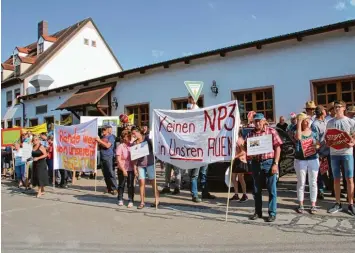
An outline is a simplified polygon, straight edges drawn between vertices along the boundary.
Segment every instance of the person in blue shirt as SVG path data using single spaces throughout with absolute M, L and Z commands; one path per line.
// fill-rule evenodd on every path
M 113 195 L 117 193 L 118 185 L 116 175 L 114 171 L 114 166 L 113 159 L 115 154 L 114 152 L 115 142 L 115 138 L 111 133 L 110 135 L 109 126 L 103 126 L 102 129 L 102 138 L 99 137 L 98 136 L 96 140 L 99 146 L 102 169 L 103 174 L 107 188 L 107 192 L 113 194 Z

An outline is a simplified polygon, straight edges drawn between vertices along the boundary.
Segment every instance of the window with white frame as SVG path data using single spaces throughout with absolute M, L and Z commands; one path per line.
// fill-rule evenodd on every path
M 41 106 L 37 106 L 36 109 L 36 115 L 40 114 L 44 114 L 47 113 L 47 105 L 43 105 Z

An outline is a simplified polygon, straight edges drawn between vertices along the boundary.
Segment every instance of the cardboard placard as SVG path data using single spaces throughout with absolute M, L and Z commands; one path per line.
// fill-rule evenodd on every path
M 338 129 L 327 129 L 326 132 L 325 137 L 326 143 L 328 146 L 337 150 L 341 150 L 342 149 L 347 148 L 347 144 L 351 142 L 352 140 L 351 136 L 348 133 Z
M 313 142 L 313 138 L 306 138 L 308 139 L 301 140 L 301 146 L 303 154 L 304 157 L 308 157 L 313 155 L 316 154 L 317 151 Z
M 5 147 L 10 146 L 14 145 L 13 144 L 21 139 L 21 128 L 11 128 L 7 129 L 2 129 L 1 132 L 1 146 Z
M 140 143 L 131 147 L 130 148 L 131 160 L 133 161 L 145 156 L 149 155 L 149 149 L 148 142 L 144 142 Z
M 321 175 L 325 174 L 329 169 L 329 166 L 327 157 L 323 157 L 325 158 L 321 158 L 320 161 L 320 171 Z

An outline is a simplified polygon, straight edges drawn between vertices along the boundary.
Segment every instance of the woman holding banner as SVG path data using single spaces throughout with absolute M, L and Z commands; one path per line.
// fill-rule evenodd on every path
M 297 128 L 295 136 L 296 142 L 296 150 L 295 155 L 294 166 L 297 176 L 297 194 L 299 202 L 299 207 L 295 210 L 299 213 L 304 213 L 304 192 L 307 173 L 308 173 L 309 185 L 310 190 L 311 208 L 310 213 L 314 215 L 317 211 L 316 207 L 317 193 L 317 180 L 319 168 L 319 162 L 317 150 L 317 143 L 319 147 L 319 138 L 317 132 L 311 131 L 311 118 L 305 114 L 302 113 L 297 115 Z
M 159 204 L 159 193 L 156 185 L 154 161 L 153 148 L 152 143 L 148 136 L 144 136 L 142 131 L 138 127 L 133 127 L 131 130 L 132 136 L 136 138 L 134 145 L 136 145 L 144 142 L 148 142 L 149 151 L 149 155 L 139 158 L 135 162 L 135 167 L 138 171 L 138 176 L 140 188 L 140 192 L 141 202 L 137 209 L 141 209 L 145 207 L 145 184 L 146 174 L 151 183 L 152 187 L 154 191 L 155 197 L 155 204 L 153 203 L 150 207 L 154 207 Z
M 41 145 L 39 136 L 33 136 L 33 148 L 32 152 L 33 162 L 33 174 L 32 183 L 33 187 L 38 186 L 38 190 L 37 197 L 39 197 L 44 194 L 44 187 L 48 185 L 48 176 L 46 160 L 47 156 L 47 152 L 45 148 Z

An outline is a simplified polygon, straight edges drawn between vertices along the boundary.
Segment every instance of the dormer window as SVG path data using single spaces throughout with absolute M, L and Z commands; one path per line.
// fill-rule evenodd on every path
M 16 76 L 20 76 L 21 72 L 20 65 L 16 65 L 15 68 L 14 76 L 15 75 Z
M 44 49 L 44 43 L 42 42 L 43 43 L 39 43 L 38 46 L 38 54 L 39 54 L 43 53 Z

